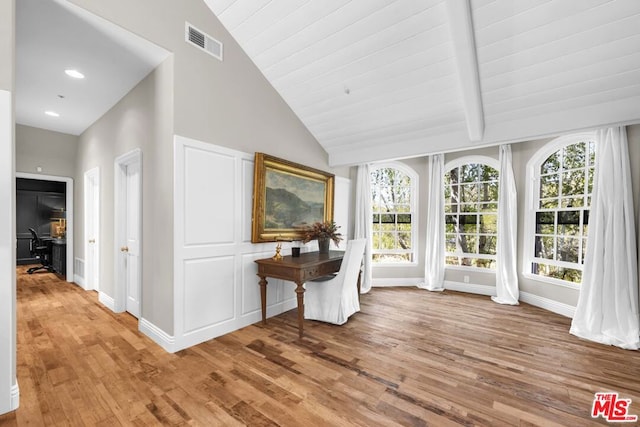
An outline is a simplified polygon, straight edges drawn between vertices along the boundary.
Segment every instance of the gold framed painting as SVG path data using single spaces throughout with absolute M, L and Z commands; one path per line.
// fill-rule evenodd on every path
M 262 153 L 256 153 L 254 168 L 253 210 L 252 219 L 252 243 L 269 242 L 280 240 L 302 240 L 305 228 L 316 222 L 333 221 L 334 184 L 335 176 L 326 172 L 292 162 Z

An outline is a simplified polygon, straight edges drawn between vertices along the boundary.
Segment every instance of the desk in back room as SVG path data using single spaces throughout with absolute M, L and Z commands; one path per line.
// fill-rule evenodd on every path
M 55 271 L 55 273 L 64 278 L 66 275 L 66 239 L 51 239 L 50 244 L 51 264 Z
M 299 337 L 302 338 L 303 334 L 304 310 L 304 283 L 308 281 L 332 274 L 339 271 L 344 255 L 344 251 L 331 251 L 327 254 L 321 254 L 318 252 L 301 253 L 299 257 L 285 256 L 280 260 L 275 260 L 271 258 L 260 259 L 255 261 L 258 265 L 258 272 L 261 295 L 262 323 L 266 325 L 266 307 L 267 277 L 274 278 L 294 282 L 296 286 Z

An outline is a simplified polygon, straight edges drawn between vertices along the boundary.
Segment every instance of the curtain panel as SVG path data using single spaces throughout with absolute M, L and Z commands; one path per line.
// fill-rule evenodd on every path
M 596 162 L 587 241 L 587 250 L 579 299 L 572 322 L 570 333 L 584 339 L 628 349 L 639 349 L 638 285 L 637 262 L 633 205 L 630 168 L 626 130 L 623 126 L 598 130 L 596 134 Z
M 370 168 L 368 164 L 364 164 L 357 167 L 356 183 L 355 224 L 354 239 L 366 239 L 361 282 L 361 293 L 365 293 L 369 292 L 372 286 L 372 211 L 371 202 L 372 198 L 371 191 L 371 183 Z
M 425 262 L 425 280 L 423 284 L 418 285 L 418 287 L 432 291 L 444 291 L 445 261 L 445 223 L 444 200 L 444 154 L 437 154 L 429 156 L 429 181 L 430 185 L 428 195 L 428 205 L 429 207 L 427 217 Z
M 494 302 L 502 304 L 517 305 L 519 298 L 517 267 L 517 194 L 512 164 L 512 155 L 510 145 L 500 145 L 499 150 L 499 158 L 500 168 L 499 172 L 498 219 L 498 232 L 496 254 L 497 252 L 496 275 L 496 296 L 491 298 Z

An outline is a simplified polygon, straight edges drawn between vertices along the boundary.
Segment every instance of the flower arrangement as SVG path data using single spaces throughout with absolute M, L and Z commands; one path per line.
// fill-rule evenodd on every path
M 340 227 L 333 221 L 320 222 L 316 222 L 309 227 L 305 228 L 304 233 L 303 243 L 306 243 L 312 240 L 326 238 L 330 239 L 338 246 L 340 241 L 343 240 L 341 233 L 337 232 Z

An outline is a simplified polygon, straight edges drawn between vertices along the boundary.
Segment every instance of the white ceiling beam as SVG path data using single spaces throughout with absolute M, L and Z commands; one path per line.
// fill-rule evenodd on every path
M 469 138 L 471 142 L 482 141 L 484 132 L 484 117 L 481 92 L 471 12 L 469 0 L 445 0 L 450 33 L 453 44 L 453 52 L 457 68 L 457 72 L 466 119 Z

